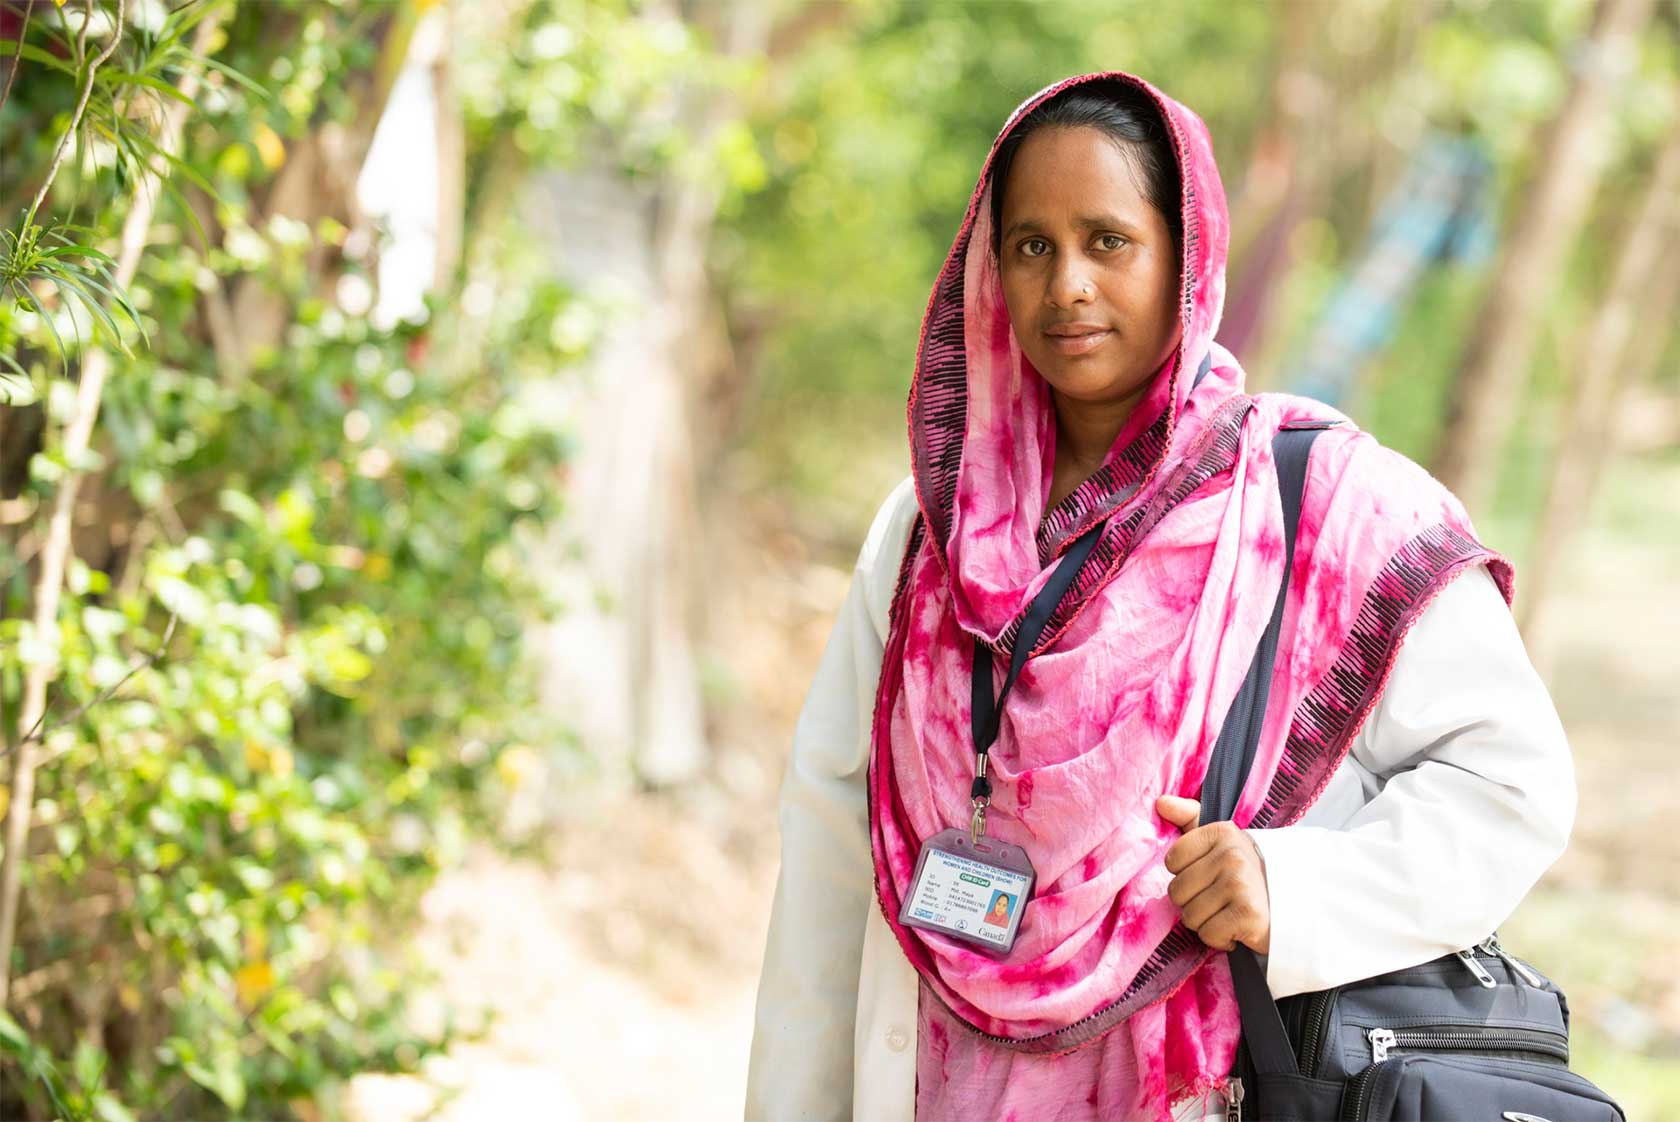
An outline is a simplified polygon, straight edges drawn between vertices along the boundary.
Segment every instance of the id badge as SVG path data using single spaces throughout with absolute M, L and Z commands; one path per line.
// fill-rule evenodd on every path
M 983 835 L 975 842 L 968 831 L 951 827 L 923 842 L 912 885 L 899 914 L 900 924 L 936 931 L 999 954 L 1007 953 L 1014 943 L 1024 909 L 1029 899 L 1036 875 L 1024 849 Z

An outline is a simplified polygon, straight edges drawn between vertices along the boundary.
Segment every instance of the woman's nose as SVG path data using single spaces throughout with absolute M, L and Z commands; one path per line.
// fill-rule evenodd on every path
M 1094 294 L 1094 289 L 1081 263 L 1064 257 L 1065 265 L 1058 261 L 1050 276 L 1046 295 L 1049 302 L 1058 307 L 1071 307 L 1077 304 L 1090 302 Z

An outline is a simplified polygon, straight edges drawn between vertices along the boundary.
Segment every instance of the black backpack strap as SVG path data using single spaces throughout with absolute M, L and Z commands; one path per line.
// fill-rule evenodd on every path
M 1252 766 L 1265 713 L 1288 588 L 1311 446 L 1322 430 L 1337 422 L 1308 422 L 1285 427 L 1274 436 L 1273 448 L 1280 488 L 1286 549 L 1283 575 L 1270 619 L 1248 672 L 1228 712 L 1213 751 L 1201 796 L 1201 824 L 1230 819 Z M 1298 1073 L 1298 1062 L 1259 963 L 1250 948 L 1240 944 L 1228 956 L 1243 1026 L 1243 1042 L 1258 1073 Z

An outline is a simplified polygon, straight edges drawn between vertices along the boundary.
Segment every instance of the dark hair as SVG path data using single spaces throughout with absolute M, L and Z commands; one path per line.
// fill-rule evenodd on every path
M 1015 127 L 999 147 L 992 164 L 991 216 L 994 253 L 1000 246 L 1004 190 L 1012 163 L 1026 137 L 1042 127 L 1092 127 L 1119 142 L 1142 181 L 1143 193 L 1163 217 L 1171 233 L 1176 251 L 1182 253 L 1181 185 L 1177 160 L 1158 108 L 1143 90 L 1124 82 L 1105 80 L 1076 85 L 1039 104 Z

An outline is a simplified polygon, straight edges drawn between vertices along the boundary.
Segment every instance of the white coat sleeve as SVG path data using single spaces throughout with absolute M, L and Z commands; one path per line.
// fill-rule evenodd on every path
M 1549 694 L 1527 656 L 1513 619 L 1485 566 L 1477 566 L 1454 579 L 1424 610 L 1402 644 L 1383 694 L 1349 752 L 1383 786 L 1339 828 L 1304 825 L 1248 831 L 1262 852 L 1272 918 L 1266 977 L 1274 997 L 1324 989 L 1419 963 L 1474 944 L 1504 921 L 1566 846 L 1576 808 L 1575 774 L 1567 740 Z
M 906 479 L 881 506 L 858 558 L 849 592 L 837 618 L 799 718 L 780 795 L 781 862 L 758 992 L 745 1109 L 747 1120 L 838 1119 L 852 1116 L 853 1042 L 864 929 L 873 882 L 865 787 L 872 715 L 883 654 L 888 611 L 910 524 L 917 509 L 913 487 Z

